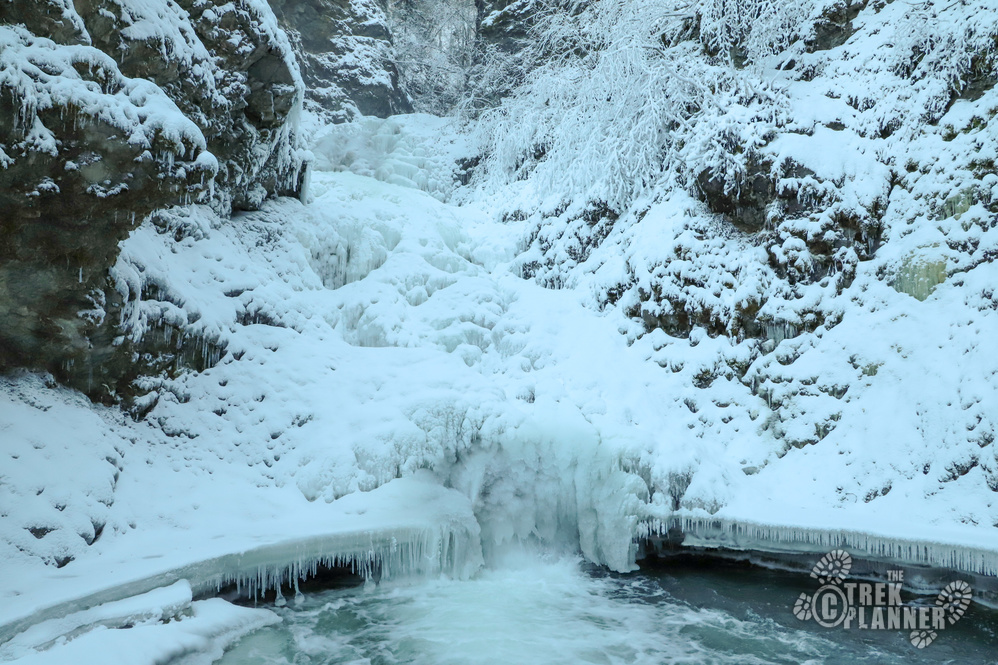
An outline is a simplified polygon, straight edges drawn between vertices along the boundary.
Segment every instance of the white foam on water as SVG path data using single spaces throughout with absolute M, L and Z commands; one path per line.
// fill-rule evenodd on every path
M 588 576 L 577 558 L 550 559 L 524 549 L 511 549 L 492 567 L 468 582 L 442 579 L 407 585 L 382 585 L 372 590 L 332 592 L 307 597 L 302 610 L 281 612 L 285 623 L 262 630 L 240 642 L 218 662 L 222 665 L 299 665 L 315 663 L 405 663 L 433 665 L 535 663 L 550 665 L 589 663 L 727 663 L 745 665 L 773 662 L 768 655 L 782 654 L 806 663 L 830 648 L 825 640 L 802 632 L 765 628 L 718 610 L 695 608 L 670 597 L 659 587 L 637 580 Z

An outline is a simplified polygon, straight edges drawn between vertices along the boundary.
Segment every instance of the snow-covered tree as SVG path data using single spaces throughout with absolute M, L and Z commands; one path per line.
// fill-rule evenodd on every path
M 473 0 L 390 0 L 389 17 L 395 41 L 396 65 L 400 73 L 402 87 L 412 96 L 417 111 L 441 114 L 449 112 L 460 100 L 467 82 L 467 74 L 471 61 L 476 25 L 477 11 Z
M 750 0 L 694 6 L 683 0 L 664 2 L 653 0 L 546 3 L 536 24 L 528 53 L 519 57 L 526 81 L 496 108 L 484 114 L 478 128 L 485 155 L 484 179 L 494 184 L 531 176 L 541 191 L 572 192 L 575 199 L 598 200 L 619 209 L 667 174 L 694 175 L 705 169 L 730 176 L 744 168 L 745 157 L 780 120 L 781 91 L 752 69 L 740 71 L 732 67 L 732 53 L 740 49 L 751 62 L 782 48 L 803 24 L 804 9 L 790 12 L 793 18 L 753 21 L 750 17 L 770 16 L 776 2 L 791 10 L 788 0 Z

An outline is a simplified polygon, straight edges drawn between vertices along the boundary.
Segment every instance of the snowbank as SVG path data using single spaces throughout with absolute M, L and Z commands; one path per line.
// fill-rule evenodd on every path
M 72 629 L 71 622 L 81 625 L 108 622 L 121 614 L 120 606 L 90 610 L 108 603 L 136 603 L 125 599 L 183 581 L 188 595 L 217 590 L 231 582 L 250 595 L 281 588 L 297 590 L 298 579 L 315 574 L 318 566 L 350 567 L 369 576 L 376 569 L 383 578 L 413 574 L 446 574 L 463 579 L 477 570 L 482 560 L 478 526 L 466 498 L 419 474 L 394 481 L 370 492 L 353 494 L 333 503 L 308 503 L 298 493 L 278 492 L 262 495 L 222 484 L 222 496 L 201 495 L 214 501 L 193 515 L 183 515 L 184 524 L 156 523 L 135 527 L 134 532 L 101 541 L 72 565 L 57 569 L 39 566 L 23 561 L 4 566 L 11 574 L 3 592 L 8 599 L 0 616 L 0 642 L 20 633 L 19 641 L 34 640 L 32 635 Z M 146 478 L 146 489 L 158 483 L 160 492 L 170 487 L 170 480 Z M 43 621 L 48 623 L 27 633 L 21 632 Z M 234 489 L 237 496 L 224 496 Z

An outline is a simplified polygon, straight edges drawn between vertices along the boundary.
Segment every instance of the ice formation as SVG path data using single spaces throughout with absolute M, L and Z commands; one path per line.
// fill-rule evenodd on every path
M 297 581 L 315 574 L 320 567 L 342 567 L 379 580 L 408 575 L 448 575 L 461 580 L 473 574 L 483 564 L 479 528 L 466 497 L 443 487 L 425 472 L 386 484 L 371 492 L 351 494 L 331 504 L 270 505 L 266 515 L 255 505 L 252 529 L 237 528 L 221 534 L 215 521 L 227 516 L 213 511 L 200 522 L 190 521 L 185 542 L 168 533 L 148 533 L 141 544 L 135 538 L 108 549 L 102 556 L 76 562 L 71 578 L 48 569 L 10 567 L 27 575 L 6 592 L 18 597 L 18 602 L 7 605 L 0 616 L 0 644 L 26 630 L 44 633 L 46 627 L 111 621 L 132 596 L 151 593 L 167 585 L 183 585 L 189 596 L 213 592 L 233 583 L 242 594 L 255 597 L 270 590 L 297 589 Z M 316 526 L 327 522 L 327 529 Z
M 705 516 L 689 516 L 685 515 L 666 522 L 643 523 L 638 532 L 653 539 L 664 535 L 675 529 L 681 533 L 683 546 L 749 551 L 796 553 L 808 552 L 819 554 L 836 549 L 844 549 L 860 557 L 903 565 L 927 566 L 994 577 L 998 574 L 998 555 L 993 548 L 935 540 L 928 537 L 922 539 L 842 528 L 818 528 L 807 526 L 799 527 L 758 523 Z

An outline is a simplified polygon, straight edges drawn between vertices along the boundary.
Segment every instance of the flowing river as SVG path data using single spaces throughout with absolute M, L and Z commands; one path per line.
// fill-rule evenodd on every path
M 234 645 L 219 662 L 223 665 L 306 665 L 361 664 L 476 665 L 681 664 L 740 665 L 773 664 L 911 665 L 917 663 L 990 664 L 998 650 L 998 613 L 974 606 L 960 622 L 944 631 L 925 649 L 915 649 L 905 631 L 826 629 L 793 616 L 793 604 L 801 592 L 813 592 L 815 585 L 808 577 L 722 563 L 672 563 L 626 575 L 608 573 L 573 559 L 520 554 L 505 558 L 467 582 L 442 579 L 387 583 L 307 594 L 302 601 L 277 610 L 284 622 L 255 632 Z

